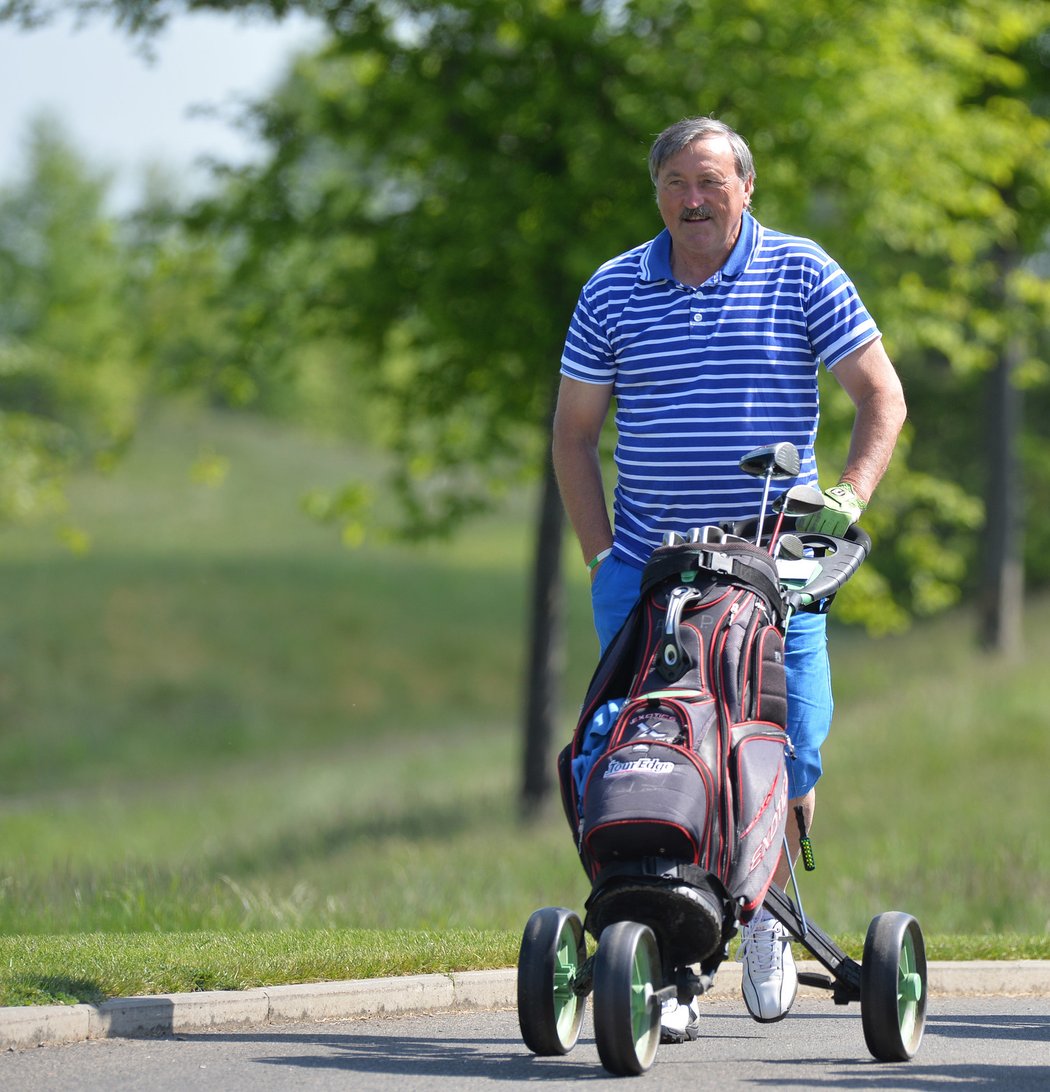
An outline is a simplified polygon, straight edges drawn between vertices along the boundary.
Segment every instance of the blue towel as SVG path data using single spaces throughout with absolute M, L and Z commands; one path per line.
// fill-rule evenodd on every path
M 620 711 L 626 703 L 626 699 L 611 699 L 596 710 L 584 731 L 579 752 L 572 762 L 572 773 L 577 793 L 578 806 L 582 806 L 584 787 L 589 773 L 595 761 L 606 749 L 607 739 Z

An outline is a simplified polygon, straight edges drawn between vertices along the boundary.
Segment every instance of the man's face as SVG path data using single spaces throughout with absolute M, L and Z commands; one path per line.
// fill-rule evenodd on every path
M 667 161 L 660 170 L 657 179 L 657 203 L 662 218 L 672 237 L 673 248 L 681 257 L 716 263 L 715 268 L 720 267 L 732 249 L 738 235 L 742 213 L 750 201 L 754 180 L 744 181 L 738 177 L 731 147 L 726 137 L 718 136 L 696 141 Z

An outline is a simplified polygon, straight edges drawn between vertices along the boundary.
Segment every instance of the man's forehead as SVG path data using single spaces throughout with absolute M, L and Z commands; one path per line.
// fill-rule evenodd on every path
M 668 159 L 661 169 L 661 173 L 691 171 L 705 166 L 718 167 L 731 173 L 735 172 L 735 162 L 732 149 L 725 136 L 718 135 L 697 139 Z

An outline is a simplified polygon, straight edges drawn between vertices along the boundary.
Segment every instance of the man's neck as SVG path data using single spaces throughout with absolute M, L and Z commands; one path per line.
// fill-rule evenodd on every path
M 713 262 L 709 259 L 705 261 L 690 261 L 688 257 L 677 253 L 672 244 L 671 259 L 671 271 L 678 282 L 695 288 L 700 286 L 713 276 L 726 262 L 728 254 L 721 259 Z
M 672 240 L 670 252 L 670 262 L 672 274 L 678 282 L 693 287 L 699 287 L 725 266 L 741 235 L 742 222 L 738 226 L 728 247 L 723 252 L 713 255 L 702 252 L 691 252 L 685 248 L 677 249 Z

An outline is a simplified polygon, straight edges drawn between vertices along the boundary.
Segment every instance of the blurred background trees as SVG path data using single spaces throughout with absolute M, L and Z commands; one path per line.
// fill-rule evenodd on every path
M 24 179 L 0 191 L 0 451 L 0 518 L 17 519 L 62 508 L 62 479 L 71 467 L 91 461 L 104 463 L 120 451 L 134 430 L 138 392 L 142 377 L 133 349 L 134 335 L 125 305 L 131 258 L 120 235 L 120 225 L 103 213 L 107 179 L 95 171 L 73 150 L 56 122 L 42 117 L 30 132 Z
M 1050 222 L 1050 5 L 1044 0 L 814 0 L 803 9 L 761 1 L 335 0 L 328 4 L 222 0 L 197 6 L 233 12 L 307 11 L 327 27 L 323 47 L 297 59 L 277 92 L 244 117 L 265 142 L 259 163 L 217 172 L 210 197 L 187 208 L 158 193 L 130 218 L 106 218 L 99 204 L 105 183 L 46 125 L 38 131 L 26 177 L 0 194 L 0 439 L 9 453 L 0 472 L 0 517 L 20 516 L 31 503 L 54 503 L 62 469 L 115 452 L 133 429 L 136 407 L 151 393 L 192 387 L 222 405 L 251 407 L 359 437 L 394 454 L 389 482 L 360 481 L 311 500 L 314 512 L 340 524 L 349 543 L 380 528 L 394 535 L 449 533 L 523 479 L 539 479 L 525 801 L 546 793 L 550 715 L 559 671 L 563 524 L 547 456 L 547 433 L 562 338 L 580 285 L 600 262 L 656 233 L 658 226 L 644 159 L 654 133 L 685 114 L 719 115 L 749 138 L 757 161 L 756 213 L 769 226 L 814 237 L 847 268 L 881 327 L 906 387 L 911 416 L 893 466 L 865 522 L 879 545 L 839 616 L 885 633 L 971 597 L 980 603 L 979 639 L 1002 654 L 1017 646 L 1023 587 L 1050 583 L 1050 429 L 1047 425 L 1047 229 Z M 161 33 L 171 7 L 152 0 L 94 0 L 75 6 L 139 33 Z M 831 382 L 825 388 L 820 457 L 831 477 L 844 455 L 852 411 Z M 44 13 L 23 0 L 6 8 L 13 20 Z M 396 514 L 374 510 L 378 494 L 397 496 Z

